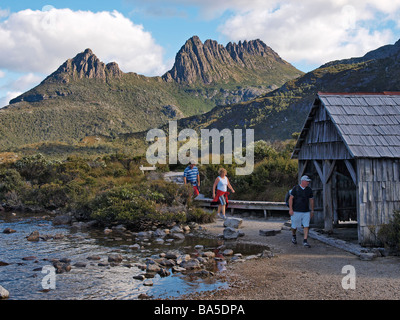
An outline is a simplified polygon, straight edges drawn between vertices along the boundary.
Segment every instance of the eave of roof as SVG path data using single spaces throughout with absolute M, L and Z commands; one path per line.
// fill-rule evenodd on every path
M 297 158 L 308 129 L 315 116 L 315 110 L 320 104 L 324 105 L 331 119 L 352 157 L 381 158 L 379 157 L 400 158 L 400 92 L 366 93 L 332 93 L 318 92 L 317 96 L 309 113 L 293 152 L 292 158 Z

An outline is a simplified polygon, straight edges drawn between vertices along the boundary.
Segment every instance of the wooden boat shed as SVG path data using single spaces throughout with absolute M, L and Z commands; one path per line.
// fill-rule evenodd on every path
M 400 210 L 400 92 L 370 93 L 323 93 L 319 92 L 312 105 L 295 147 L 292 158 L 298 159 L 299 177 L 306 174 L 313 180 L 311 186 L 314 191 L 315 211 L 312 223 L 323 228 L 329 232 L 341 221 L 357 221 L 358 243 L 366 246 L 379 244 L 376 236 L 380 226 L 388 223 L 395 210 Z

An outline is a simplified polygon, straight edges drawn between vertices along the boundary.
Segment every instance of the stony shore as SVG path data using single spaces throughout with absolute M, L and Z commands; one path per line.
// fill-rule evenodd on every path
M 299 243 L 295 245 L 291 243 L 291 230 L 283 224 L 287 221 L 281 220 L 271 220 L 244 218 L 240 229 L 245 235 L 234 241 L 268 245 L 273 253 L 273 257 L 267 257 L 251 260 L 238 264 L 227 264 L 227 270 L 218 275 L 229 284 L 229 288 L 199 293 L 180 297 L 180 299 L 201 300 L 348 300 L 395 300 L 400 299 L 400 257 L 375 255 L 372 259 L 365 260 L 360 258 L 359 253 L 364 250 L 359 245 L 340 242 L 342 246 L 335 247 L 321 241 L 321 236 L 309 238 L 310 248 L 303 247 L 301 241 L 302 235 L 298 234 Z M 203 225 L 208 233 L 217 236 L 222 234 L 224 228 L 222 220 L 218 219 L 215 223 Z M 281 230 L 273 236 L 260 235 L 260 230 Z M 355 272 L 355 282 L 348 277 Z M 351 284 L 355 284 L 355 289 L 351 288 Z

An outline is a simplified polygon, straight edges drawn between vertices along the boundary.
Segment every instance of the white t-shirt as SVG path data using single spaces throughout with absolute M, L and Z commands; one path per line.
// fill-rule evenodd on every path
M 223 178 L 222 179 L 219 175 L 219 181 L 217 185 L 217 189 L 225 192 L 227 191 L 228 180 L 226 176 Z

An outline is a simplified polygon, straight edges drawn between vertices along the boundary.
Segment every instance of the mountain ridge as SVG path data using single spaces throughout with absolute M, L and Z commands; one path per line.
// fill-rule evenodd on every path
M 235 79 L 238 75 L 238 70 L 245 69 L 251 69 L 257 71 L 270 71 L 276 68 L 276 63 L 283 67 L 294 67 L 285 61 L 274 51 L 259 39 L 235 43 L 229 42 L 226 47 L 213 40 L 208 39 L 203 44 L 198 36 L 192 36 L 177 53 L 174 65 L 171 70 L 165 73 L 162 78 L 167 81 L 176 81 L 177 83 L 192 84 L 198 82 L 205 84 L 210 84 L 214 82 L 221 81 L 227 82 L 232 79 L 242 81 L 251 81 L 245 77 L 239 79 Z M 262 62 L 257 58 L 263 58 Z M 303 72 L 298 71 L 299 75 Z
M 199 130 L 216 128 L 220 130 L 225 128 L 233 129 L 237 126 L 244 128 L 250 128 L 255 130 L 255 140 L 282 140 L 291 138 L 293 133 L 300 131 L 317 92 L 371 92 L 400 91 L 400 78 L 395 75 L 400 74 L 400 40 L 393 45 L 386 45 L 369 52 L 362 57 L 340 60 L 329 62 L 316 69 L 309 72 L 300 77 L 290 80 L 279 88 L 249 101 L 215 108 L 205 114 L 185 118 L 178 121 L 178 126 Z
M 171 120 L 207 112 L 217 105 L 233 103 L 248 100 L 279 87 L 287 81 L 303 73 L 289 64 L 279 60 L 279 55 L 267 52 L 278 61 L 276 65 L 262 69 L 261 65 L 270 66 L 273 61 L 266 54 L 266 45 L 258 41 L 252 41 L 229 45 L 230 50 L 236 50 L 237 62 L 229 58 L 230 67 L 225 78 L 221 77 L 221 59 L 227 58 L 227 49 L 213 40 L 208 40 L 205 45 L 208 49 L 208 68 L 201 69 L 202 56 L 200 52 L 190 51 L 191 55 L 198 56 L 197 69 L 201 71 L 201 77 L 210 81 L 177 82 L 164 80 L 162 76 L 148 77 L 131 72 L 123 73 L 116 62 L 104 64 L 89 48 L 77 54 L 74 58 L 68 59 L 38 85 L 10 101 L 10 105 L 0 109 L 0 147 L 12 147 L 48 141 L 57 141 L 69 143 L 78 142 L 88 136 L 97 135 L 112 137 L 131 132 L 137 132 L 161 126 Z M 194 36 L 187 43 L 196 41 L 198 46 L 204 46 L 198 37 Z M 246 67 L 244 63 L 252 64 L 254 68 Z M 175 62 L 179 65 L 179 53 Z M 218 50 L 222 50 L 223 55 L 219 54 Z

